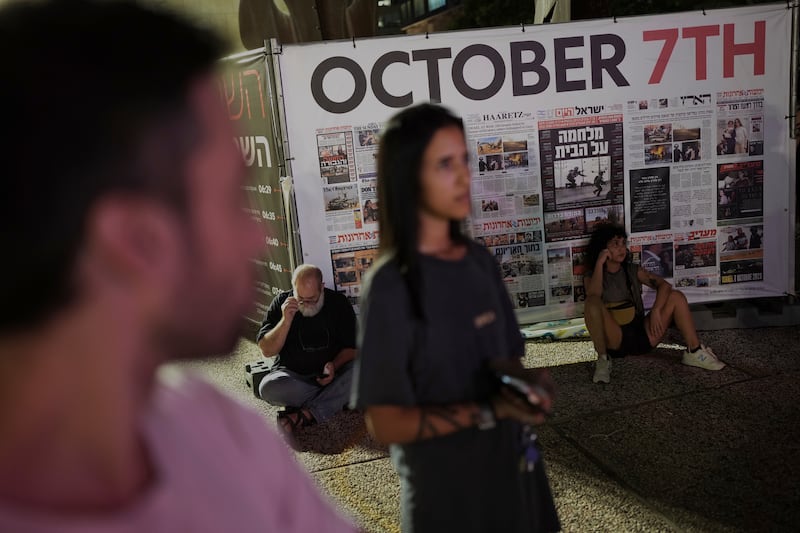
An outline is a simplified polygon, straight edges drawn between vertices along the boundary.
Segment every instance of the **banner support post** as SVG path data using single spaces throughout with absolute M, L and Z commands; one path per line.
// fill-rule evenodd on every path
M 281 143 L 283 162 L 285 172 L 281 180 L 281 187 L 286 207 L 290 255 L 292 262 L 292 269 L 305 262 L 301 243 L 293 181 L 292 159 L 288 137 L 288 132 L 281 70 L 279 56 L 282 52 L 282 47 L 275 38 L 264 42 L 272 61 L 275 93 L 270 92 L 270 98 L 275 98 L 273 109 L 277 109 L 278 115 L 277 126 Z
M 790 125 L 790 134 L 791 138 L 796 139 L 800 133 L 798 130 L 798 119 L 797 115 L 798 103 L 798 72 L 800 57 L 800 37 L 797 36 L 800 31 L 800 5 L 796 2 L 791 5 L 792 13 L 792 31 L 790 85 L 790 107 L 789 111 Z

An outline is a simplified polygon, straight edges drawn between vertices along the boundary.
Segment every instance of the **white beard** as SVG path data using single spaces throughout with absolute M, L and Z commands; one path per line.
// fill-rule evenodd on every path
M 309 318 L 314 316 L 318 314 L 322 308 L 324 304 L 324 288 L 320 294 L 319 299 L 316 304 L 302 304 L 299 306 L 299 310 L 302 316 Z

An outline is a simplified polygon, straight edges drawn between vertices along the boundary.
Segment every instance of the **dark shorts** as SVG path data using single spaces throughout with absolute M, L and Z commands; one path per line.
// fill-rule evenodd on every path
M 650 343 L 649 337 L 645 328 L 644 316 L 637 314 L 631 322 L 621 326 L 622 334 L 622 339 L 620 347 L 616 349 L 607 348 L 607 353 L 609 357 L 617 358 L 629 355 L 642 355 L 650 352 L 653 348 Z

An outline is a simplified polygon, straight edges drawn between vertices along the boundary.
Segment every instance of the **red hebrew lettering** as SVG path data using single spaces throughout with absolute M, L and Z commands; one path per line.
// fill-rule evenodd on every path
M 673 52 L 679 36 L 679 32 L 678 28 L 670 28 L 659 30 L 649 30 L 643 32 L 643 40 L 647 41 L 664 40 L 664 45 L 659 55 L 648 83 L 651 84 L 657 84 L 661 82 L 668 63 Z
M 256 70 L 251 69 L 243 72 L 244 76 L 254 75 L 256 78 L 260 101 L 261 111 L 261 117 L 266 119 L 266 115 L 264 103 L 264 98 L 262 90 L 262 85 L 260 77 L 260 73 Z M 248 117 L 251 118 L 250 110 L 249 91 L 246 90 L 247 95 L 247 99 Z
M 723 77 L 728 78 L 734 77 L 734 58 L 738 55 L 753 55 L 754 71 L 754 75 L 764 75 L 765 71 L 765 21 L 756 21 L 754 25 L 754 41 L 749 43 L 734 43 L 735 24 L 725 24 L 723 28 Z
M 716 236 L 716 229 L 710 229 L 706 230 L 695 230 L 690 233 L 689 240 L 694 240 L 713 237 Z
M 223 91 L 229 114 L 229 118 L 233 120 L 238 120 L 242 116 L 244 108 L 244 100 L 240 96 L 240 108 L 237 114 L 232 114 L 231 105 L 235 102 L 237 92 L 233 73 L 231 73 L 230 78 L 230 94 L 228 91 L 227 77 L 223 77 Z M 242 78 L 240 72 L 239 77 L 239 94 L 242 95 Z
M 707 80 L 707 38 L 711 36 L 719 36 L 719 25 L 708 25 L 702 26 L 683 28 L 682 33 L 682 37 L 686 39 L 690 38 L 695 39 L 695 56 L 696 80 Z

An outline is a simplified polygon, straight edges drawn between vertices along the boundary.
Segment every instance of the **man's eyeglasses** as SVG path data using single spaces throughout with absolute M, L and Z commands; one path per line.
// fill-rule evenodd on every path
M 317 305 L 317 303 L 322 296 L 322 292 L 318 292 L 316 298 L 304 298 L 295 291 L 294 296 L 298 303 L 302 305 L 308 304 L 309 305 Z
M 320 297 L 319 293 L 315 298 L 304 298 L 299 296 L 295 296 L 299 304 L 304 305 L 306 304 L 315 305 L 319 302 L 320 298 Z

